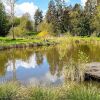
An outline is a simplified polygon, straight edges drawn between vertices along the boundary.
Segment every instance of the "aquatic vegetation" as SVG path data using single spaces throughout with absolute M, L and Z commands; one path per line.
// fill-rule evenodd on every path
M 66 80 L 76 81 L 80 82 L 78 81 L 84 81 L 84 74 L 86 69 L 86 65 L 85 65 L 88 61 L 88 56 L 83 52 L 79 50 L 78 53 L 78 59 L 76 59 L 76 62 L 73 58 L 69 59 L 69 63 L 66 64 L 64 70 L 64 72 Z

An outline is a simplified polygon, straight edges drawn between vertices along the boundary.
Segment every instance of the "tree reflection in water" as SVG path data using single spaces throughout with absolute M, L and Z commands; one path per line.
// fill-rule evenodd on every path
M 12 65 L 12 71 L 13 75 L 12 78 L 15 82 L 17 80 L 18 70 L 19 69 L 22 67 L 25 69 L 23 70 L 31 70 L 29 71 L 36 70 L 38 67 L 40 71 L 46 69 L 41 69 L 43 66 L 48 67 L 49 65 L 49 69 L 47 68 L 51 75 L 54 76 L 60 77 L 62 74 L 63 67 L 69 64 L 71 60 L 69 59 L 73 59 L 75 63 L 76 62 L 77 62 L 80 56 L 79 54 L 78 56 L 78 51 L 82 51 L 86 55 L 89 57 L 89 62 L 100 62 L 100 47 L 91 45 L 89 44 L 67 44 L 62 46 L 46 47 L 33 48 L 21 49 L 13 49 L 4 51 L 0 51 L 0 76 L 1 78 L 5 76 L 5 75 L 9 75 L 6 73 L 10 71 L 8 69 L 9 65 L 11 67 Z M 21 66 L 19 62 L 23 63 L 21 64 Z M 25 74 L 29 74 L 31 73 L 27 73 Z M 44 62 L 44 59 L 46 61 Z M 43 64 L 45 63 L 46 63 L 47 64 Z

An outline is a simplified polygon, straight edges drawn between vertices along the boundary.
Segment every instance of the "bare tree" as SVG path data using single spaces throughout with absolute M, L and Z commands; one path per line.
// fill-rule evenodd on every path
M 18 0 L 2 0 L 7 4 L 5 5 L 9 6 L 10 10 L 8 13 L 9 13 L 11 18 L 12 28 L 13 39 L 15 39 L 14 28 L 14 22 L 15 10 L 15 5 Z

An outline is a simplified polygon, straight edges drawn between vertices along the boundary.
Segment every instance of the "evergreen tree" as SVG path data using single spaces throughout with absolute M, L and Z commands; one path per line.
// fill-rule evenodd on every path
M 38 9 L 37 9 L 34 16 L 35 26 L 34 24 L 36 33 L 38 30 L 37 28 L 39 24 L 43 21 L 43 18 L 42 11 L 41 11 Z
M 48 10 L 46 15 L 46 19 L 48 23 L 52 23 L 52 24 L 54 28 L 53 31 L 54 29 L 54 34 L 55 32 L 57 36 L 58 35 L 66 31 L 64 30 L 66 29 L 64 25 L 64 22 L 66 18 L 65 14 L 67 13 L 64 11 L 64 1 L 60 0 L 51 0 L 49 3 L 49 5 Z
M 98 6 L 100 1 L 98 0 L 87 0 L 85 7 L 85 9 L 88 14 L 89 15 L 93 14 L 96 8 L 96 6 Z
M 70 8 L 69 7 L 65 7 L 65 9 L 63 9 L 62 19 L 61 22 L 61 27 L 62 25 L 61 29 L 62 33 L 64 33 L 70 31 Z
M 64 16 L 65 18 L 64 13 L 64 6 L 65 8 L 64 4 L 64 0 L 55 0 L 56 8 L 57 14 L 56 19 L 57 17 L 57 23 L 56 21 L 57 25 L 56 28 L 57 26 L 57 31 L 58 35 L 59 35 L 64 32 L 63 27 L 64 29 L 64 22 L 63 24 L 64 20 Z
M 58 32 L 57 31 L 57 15 L 56 6 L 54 0 L 50 0 L 47 13 L 46 14 L 46 18 L 47 24 L 48 22 L 50 26 L 53 27 L 52 32 L 54 33 Z M 57 34 L 55 34 L 55 35 L 56 35 Z
M 92 18 L 92 21 L 91 26 L 94 31 L 95 35 L 94 33 L 95 36 L 100 36 L 100 7 L 99 5 L 96 9 L 96 10 Z
M 81 13 L 80 21 L 79 22 L 80 34 L 78 35 L 83 36 L 90 36 L 92 31 L 90 24 L 91 24 L 91 19 L 92 15 L 91 17 L 89 16 L 88 16 L 84 11 L 82 15 Z
M 81 16 L 82 10 L 80 4 L 75 4 L 75 5 L 70 13 L 70 32 L 73 33 L 71 34 L 75 36 L 80 34 L 80 27 L 79 26 L 81 17 L 83 16 Z
M 7 16 L 3 5 L 0 1 L 0 36 L 4 36 L 7 35 L 8 31 L 8 27 L 7 22 L 8 24 Z
M 54 23 L 54 22 L 56 18 L 56 9 L 55 4 L 53 0 L 50 0 L 48 7 L 48 10 L 46 14 L 46 21 L 49 23 Z

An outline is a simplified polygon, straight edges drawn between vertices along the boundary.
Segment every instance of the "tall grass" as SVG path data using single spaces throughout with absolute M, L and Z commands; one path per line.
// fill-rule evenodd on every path
M 27 86 L 29 87 L 22 86 L 16 83 L 12 83 L 4 84 L 0 85 L 0 100 L 100 100 L 100 90 L 95 86 L 91 84 L 87 85 L 74 83 L 71 82 L 64 85 L 65 86 L 55 87 L 48 88 L 44 87 L 31 87 Z
M 88 56 L 83 52 L 79 50 L 78 53 L 78 57 L 77 61 L 74 61 L 71 57 L 71 60 L 70 58 L 68 63 L 65 67 L 64 70 L 63 74 L 64 73 L 66 77 L 65 77 L 67 81 L 70 80 L 71 81 L 75 81 L 80 82 L 84 81 L 84 76 L 87 66 L 86 68 L 86 64 L 88 61 Z
M 13 99 L 17 98 L 17 94 L 19 90 L 19 87 L 14 83 L 15 84 L 7 83 L 9 84 L 4 84 L 0 85 L 0 100 L 15 100 Z
M 32 100 L 57 100 L 57 99 L 59 95 L 57 95 L 58 93 L 54 91 L 56 90 L 45 88 L 33 88 L 32 90 L 31 88 L 30 96 Z
M 69 100 L 100 100 L 100 90 L 98 89 L 96 89 L 98 88 L 89 84 L 88 86 L 81 85 L 77 85 L 70 89 L 69 94 L 68 92 L 68 96 Z

